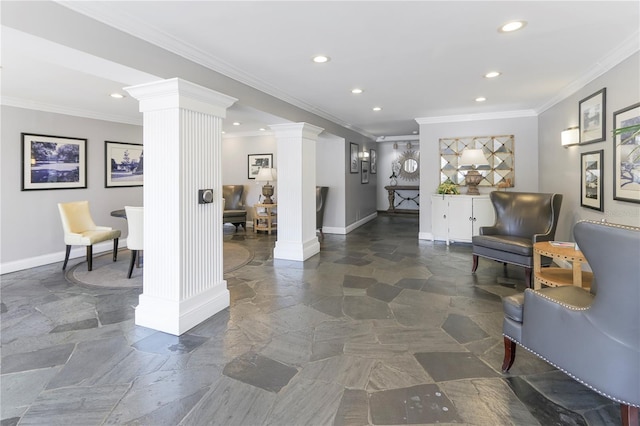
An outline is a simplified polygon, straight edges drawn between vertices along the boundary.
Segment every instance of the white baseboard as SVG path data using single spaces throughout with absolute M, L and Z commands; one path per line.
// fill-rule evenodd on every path
M 4 274 L 32 268 L 64 261 L 65 250 L 57 252 L 8 262 L 0 264 L 0 274 Z M 113 241 L 106 241 L 93 245 L 93 252 L 94 256 L 100 253 L 113 251 Z M 86 248 L 82 246 L 73 246 L 70 255 L 69 259 L 85 258 L 86 254 Z M 126 248 L 126 239 L 119 239 L 119 248 Z
M 429 240 L 433 241 L 434 239 L 433 234 L 430 232 L 419 232 L 418 237 L 419 240 Z

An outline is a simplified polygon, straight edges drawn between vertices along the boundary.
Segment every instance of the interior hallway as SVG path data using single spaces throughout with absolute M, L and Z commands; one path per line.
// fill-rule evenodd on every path
M 97 425 L 106 424 L 181 425 L 336 425 L 461 423 L 479 425 L 599 425 L 620 423 L 619 407 L 520 348 L 510 374 L 502 375 L 502 308 L 500 296 L 524 290 L 523 270 L 481 259 L 477 275 L 471 275 L 471 246 L 418 241 L 418 217 L 382 215 L 347 235 L 325 235 L 320 254 L 304 262 L 274 261 L 271 256 L 276 237 L 240 231 L 225 225 L 225 238 L 251 248 L 255 254 L 252 263 L 225 275 L 231 294 L 231 307 L 179 337 L 133 325 L 133 312 L 141 289 L 117 290 L 83 287 L 66 281 L 60 263 L 1 276 L 2 305 L 1 425 Z

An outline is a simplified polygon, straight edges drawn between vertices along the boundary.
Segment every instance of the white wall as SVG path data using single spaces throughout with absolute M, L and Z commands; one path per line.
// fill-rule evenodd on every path
M 640 204 L 613 200 L 613 154 L 614 144 L 612 134 L 614 112 L 636 103 L 640 101 L 640 53 L 636 53 L 603 75 L 588 84 L 573 95 L 543 112 L 539 117 L 540 187 L 540 191 L 563 193 L 563 201 L 556 235 L 558 239 L 573 240 L 572 228 L 580 220 L 600 220 L 605 219 L 609 222 L 636 226 L 640 226 Z M 578 111 L 579 101 L 606 87 L 606 141 L 564 148 L 560 144 L 560 134 L 563 129 L 578 125 Z M 604 150 L 603 178 L 602 182 L 604 190 L 604 212 L 586 208 L 580 206 L 580 169 L 581 153 Z
M 345 171 L 343 166 L 346 162 L 344 149 L 345 143 L 344 138 L 331 135 L 324 132 L 319 135 L 316 148 L 316 172 L 317 176 L 316 185 L 329 187 L 325 208 L 323 223 L 326 233 L 344 233 L 346 214 L 345 180 L 344 175 Z
M 0 263 L 3 273 L 24 268 L 63 260 L 65 247 L 62 228 L 56 203 L 83 200 L 88 200 L 95 223 L 122 230 L 122 238 L 126 238 L 127 231 L 126 220 L 110 217 L 110 212 L 128 205 L 143 205 L 143 187 L 125 188 L 105 188 L 105 141 L 142 143 L 142 127 L 17 108 L 2 106 L 1 152 L 0 163 L 2 172 L 0 213 L 1 239 Z M 21 191 L 21 132 L 59 136 L 87 138 L 87 189 Z
M 508 191 L 528 191 L 537 192 L 539 188 L 538 181 L 538 118 L 534 116 L 514 118 L 494 118 L 482 120 L 464 121 L 428 124 L 420 124 L 420 148 L 421 166 L 420 189 L 422 202 L 420 206 L 420 239 L 431 239 L 431 204 L 430 195 L 435 193 L 440 180 L 439 138 L 499 135 L 514 134 L 515 178 L 514 187 Z M 481 193 L 489 193 L 494 188 L 479 187 Z
M 358 173 L 350 173 L 350 145 L 351 141 L 346 141 L 343 150 L 344 154 L 343 169 L 345 174 L 346 214 L 346 226 L 347 233 L 377 216 L 376 205 L 376 199 L 377 179 L 372 175 L 369 176 L 369 183 L 362 184 L 361 164 L 359 164 Z M 368 153 L 371 148 L 377 148 L 376 143 L 372 141 L 358 143 L 358 147 L 359 151 Z

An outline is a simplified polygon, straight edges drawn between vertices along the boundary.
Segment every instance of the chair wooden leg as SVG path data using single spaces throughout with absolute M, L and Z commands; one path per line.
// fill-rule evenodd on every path
M 92 245 L 88 245 L 86 249 L 86 254 L 88 266 L 88 271 L 92 271 Z
M 118 238 L 114 238 L 113 255 L 113 261 L 116 262 L 117 260 L 118 246 L 119 240 Z
M 532 268 L 525 267 L 525 283 L 528 288 L 533 288 L 532 279 Z
M 514 362 L 516 353 L 516 343 L 508 338 L 504 336 L 504 358 L 502 366 L 502 371 L 506 373 L 510 369 Z
M 638 425 L 639 419 L 639 407 L 632 407 L 628 405 L 621 404 L 621 410 L 622 426 L 634 426 Z
M 69 259 L 71 248 L 73 246 L 69 245 L 66 245 L 66 250 L 64 262 L 62 268 L 62 270 L 65 270 Z
M 131 255 L 129 267 L 127 277 L 129 279 L 131 278 L 132 272 L 135 264 L 136 256 L 138 251 L 136 250 L 131 250 Z
M 473 255 L 473 262 L 472 269 L 472 273 L 476 272 L 476 271 L 478 267 L 478 257 L 477 255 Z
M 320 241 L 323 241 L 324 240 L 324 236 L 322 228 L 319 228 L 320 237 Z

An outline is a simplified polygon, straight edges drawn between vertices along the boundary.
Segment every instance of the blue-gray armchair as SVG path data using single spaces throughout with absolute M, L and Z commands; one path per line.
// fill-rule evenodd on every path
M 638 414 L 640 403 L 640 228 L 605 223 L 584 221 L 576 224 L 574 228 L 575 240 L 593 271 L 594 279 L 590 290 L 572 286 L 543 288 L 539 290 L 525 289 L 525 293 L 503 298 L 504 315 L 503 328 L 505 354 L 502 368 L 505 372 L 510 369 L 515 359 L 516 344 L 525 348 L 600 394 L 621 404 L 622 421 L 624 425 L 638 425 Z

